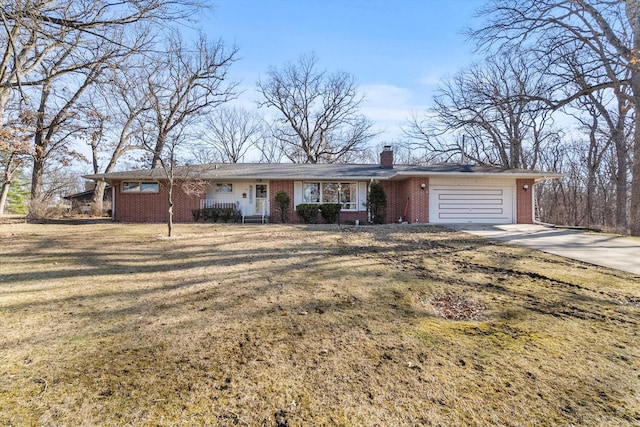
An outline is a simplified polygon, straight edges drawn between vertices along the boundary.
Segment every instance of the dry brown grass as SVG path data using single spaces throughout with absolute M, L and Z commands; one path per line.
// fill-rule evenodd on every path
M 0 224 L 0 423 L 4 425 L 140 425 L 303 426 L 490 425 L 513 426 L 548 425 L 589 425 L 628 426 L 640 424 L 640 278 L 432 226 L 389 226 L 353 228 L 286 226 L 178 225 L 176 238 L 164 239 L 165 225 L 58 225 Z M 430 303 L 443 295 L 482 309 L 477 320 L 455 321 L 442 317 Z

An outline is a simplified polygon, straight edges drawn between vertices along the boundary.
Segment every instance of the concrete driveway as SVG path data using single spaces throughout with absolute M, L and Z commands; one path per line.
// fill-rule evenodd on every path
M 494 225 L 470 224 L 454 224 L 449 227 L 479 236 L 512 243 L 573 259 L 640 275 L 640 239 L 625 238 L 602 234 L 525 224 Z

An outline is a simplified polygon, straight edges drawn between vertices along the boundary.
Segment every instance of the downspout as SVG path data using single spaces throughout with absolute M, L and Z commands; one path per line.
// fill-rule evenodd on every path
M 368 205 L 369 203 L 370 186 L 374 181 L 374 179 L 372 177 L 366 187 L 367 195 L 367 204 L 366 208 L 367 214 L 367 223 L 370 224 L 372 223 L 372 219 L 371 212 Z
M 115 185 L 111 184 L 111 193 L 112 191 L 111 200 L 111 218 L 115 223 L 116 205 L 116 201 L 115 197 L 116 197 Z

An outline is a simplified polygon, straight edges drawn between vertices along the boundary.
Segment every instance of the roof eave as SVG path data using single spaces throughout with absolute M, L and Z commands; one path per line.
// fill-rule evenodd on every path
M 564 177 L 564 174 L 536 172 L 455 172 L 457 171 L 441 172 L 428 171 L 420 172 L 408 172 L 400 171 L 390 178 L 392 179 L 414 177 L 465 177 L 463 178 L 476 177 L 505 178 L 527 179 L 534 179 L 536 182 L 549 179 L 558 179 Z
M 533 179 L 537 182 L 552 179 L 563 178 L 565 174 L 537 172 L 470 172 L 448 171 L 444 172 L 432 171 L 407 171 L 388 169 L 389 174 L 344 175 L 346 174 L 330 175 L 300 175 L 278 176 L 270 174 L 257 176 L 253 175 L 244 175 L 226 176 L 222 174 L 210 175 L 205 173 L 197 179 L 210 180 L 244 180 L 248 181 L 263 180 L 345 180 L 345 179 L 362 181 L 377 180 L 401 180 L 413 177 L 427 177 L 477 178 L 481 177 L 490 178 Z M 99 174 L 83 175 L 83 178 L 111 183 L 115 181 L 130 180 L 159 180 L 166 179 L 166 176 L 159 176 L 154 169 L 145 171 L 136 171 L 130 174 L 119 172 L 107 174 Z

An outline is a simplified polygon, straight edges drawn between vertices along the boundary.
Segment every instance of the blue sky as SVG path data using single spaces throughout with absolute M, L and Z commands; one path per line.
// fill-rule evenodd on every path
M 215 0 L 214 7 L 199 23 L 210 38 L 221 38 L 228 44 L 237 44 L 240 60 L 231 67 L 230 77 L 240 81 L 245 92 L 237 103 L 250 109 L 256 100 L 255 83 L 271 66 L 280 67 L 306 53 L 315 52 L 319 60 L 319 66 L 330 71 L 343 71 L 353 75 L 367 99 L 362 112 L 374 121 L 377 129 L 384 132 L 378 138 L 378 143 L 389 141 L 400 135 L 400 126 L 412 111 L 423 111 L 429 106 L 434 89 L 440 79 L 455 72 L 475 59 L 473 46 L 461 33 L 463 28 L 479 24 L 474 15 L 485 0 Z

